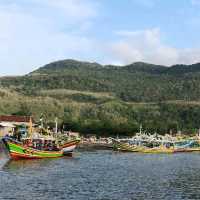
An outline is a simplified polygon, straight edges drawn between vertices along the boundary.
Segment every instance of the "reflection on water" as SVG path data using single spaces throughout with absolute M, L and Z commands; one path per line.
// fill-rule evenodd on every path
M 7 151 L 4 145 L 0 139 L 0 172 L 1 170 L 6 163 L 8 162 L 9 158 L 8 152 Z
M 39 168 L 43 167 L 48 166 L 48 165 L 51 160 L 47 159 L 42 159 L 40 160 L 16 160 L 18 161 L 14 160 L 10 160 L 4 165 L 3 169 L 6 171 L 12 171 L 14 172 L 18 170 L 23 170 L 21 169 L 25 170 L 27 169 L 29 170 L 34 169 L 35 171 L 38 167 Z
M 51 199 L 101 200 L 113 200 L 152 199 L 200 199 L 200 154 L 183 154 L 163 155 L 124 153 L 114 153 L 111 151 L 104 151 L 88 152 L 84 151 L 77 154 L 72 158 L 49 159 L 41 160 L 34 160 L 10 161 L 5 165 L 0 173 L 0 199 L 17 199 L 21 200 L 38 199 L 44 200 Z
M 20 160 L 7 160 L 2 169 L 5 171 L 10 172 L 17 173 L 23 170 L 23 171 L 28 170 L 38 170 L 51 167 L 51 165 L 54 165 L 54 161 L 60 158 L 52 158 L 50 159 L 32 159 L 28 160 L 24 159 Z M 72 157 L 67 157 L 67 156 L 62 158 L 63 160 L 72 159 Z

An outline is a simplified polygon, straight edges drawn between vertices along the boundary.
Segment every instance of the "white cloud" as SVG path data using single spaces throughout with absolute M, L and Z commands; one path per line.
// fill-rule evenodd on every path
M 177 63 L 180 63 L 191 64 L 200 62 L 200 48 L 195 49 L 189 48 L 185 49 L 179 50 L 179 58 Z
M 58 0 L 42 0 L 44 1 L 39 0 L 35 0 L 36 3 L 36 1 L 40 4 L 51 7 L 52 9 L 59 10 L 67 17 L 69 17 L 73 19 L 74 20 L 83 20 L 97 15 L 96 11 L 94 8 L 96 4 L 90 2 L 86 0 Z M 56 14 L 58 14 L 57 12 Z
M 0 1 L 0 66 L 1 72 L 0 76 L 6 74 L 22 74 L 27 73 L 38 67 L 55 60 L 70 58 L 92 61 L 99 61 L 105 64 L 109 64 L 110 60 L 116 64 L 125 64 L 140 61 L 169 65 L 179 63 L 184 63 L 189 64 L 199 61 L 200 49 L 179 49 L 166 44 L 162 40 L 161 33 L 159 28 L 135 31 L 123 30 L 116 32 L 117 40 L 113 41 L 115 37 L 110 37 L 111 31 L 107 30 L 107 36 L 101 38 L 100 34 L 93 37 L 87 33 L 92 29 L 101 30 L 97 24 L 94 28 L 94 23 L 100 12 L 101 4 L 97 4 L 94 0 L 25 0 L 16 1 L 10 0 Z M 154 0 L 149 1 L 155 3 Z M 107 37 L 109 40 L 103 39 Z M 141 2 L 140 0 L 133 1 Z M 143 3 L 148 1 L 143 0 Z
M 47 1 L 49 0 L 30 0 L 28 5 L 22 0 L 23 4 L 0 4 L 0 62 L 1 73 L 8 74 L 21 74 L 29 72 L 39 66 L 55 60 L 69 58 L 74 58 L 74 57 L 84 59 L 94 47 L 94 43 L 93 40 L 85 36 L 85 32 L 91 25 L 94 18 L 97 14 L 97 5 L 88 0 L 61 0 L 57 1 L 53 0 Z
M 117 60 L 124 64 L 140 61 L 149 62 L 149 63 L 167 65 L 167 66 L 179 63 L 190 64 L 200 61 L 199 54 L 200 56 L 200 49 L 180 49 L 172 47 L 163 43 L 161 39 L 161 34 L 158 28 L 143 30 L 135 31 L 131 31 L 123 30 L 115 32 L 119 36 L 119 40 L 111 44 L 111 52 L 113 60 Z

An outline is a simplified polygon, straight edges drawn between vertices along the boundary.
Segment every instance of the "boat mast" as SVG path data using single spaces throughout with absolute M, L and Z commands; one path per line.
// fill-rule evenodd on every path
M 142 133 L 142 124 L 140 124 L 140 136 Z
M 58 129 L 58 118 L 56 116 L 55 121 L 55 132 L 57 135 Z
M 29 124 L 29 128 L 28 132 L 30 136 L 31 138 L 32 136 L 33 131 L 32 122 L 32 117 L 30 116 Z
M 40 124 L 42 130 L 43 127 L 43 114 L 41 114 L 40 119 Z

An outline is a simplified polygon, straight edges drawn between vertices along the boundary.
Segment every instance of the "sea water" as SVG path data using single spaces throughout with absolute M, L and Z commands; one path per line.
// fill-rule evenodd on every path
M 56 159 L 9 161 L 5 163 L 0 170 L 0 199 L 5 200 L 9 199 L 16 200 L 60 200 L 64 199 L 71 200 L 124 200 L 147 199 L 200 199 L 200 153 L 161 154 L 163 155 L 155 154 L 120 153 L 109 151 L 100 151 L 88 151 L 76 152 L 72 158 L 66 157 Z

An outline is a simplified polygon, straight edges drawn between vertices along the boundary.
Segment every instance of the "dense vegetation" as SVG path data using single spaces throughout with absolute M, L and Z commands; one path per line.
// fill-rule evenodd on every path
M 170 67 L 161 66 L 143 63 L 140 62 L 125 66 L 105 66 L 95 63 L 80 62 L 72 60 L 65 60 L 49 64 L 25 76 L 17 77 L 0 77 L 0 114 L 7 114 L 34 115 L 37 120 L 42 112 L 45 115 L 47 120 L 52 122 L 57 115 L 59 119 L 60 124 L 64 123 L 66 128 L 84 133 L 93 133 L 105 135 L 128 134 L 132 134 L 138 131 L 140 124 L 146 129 L 152 132 L 156 132 L 165 133 L 170 131 L 177 132 L 178 129 L 188 133 L 196 132 L 200 126 L 200 64 L 188 65 L 177 65 Z

